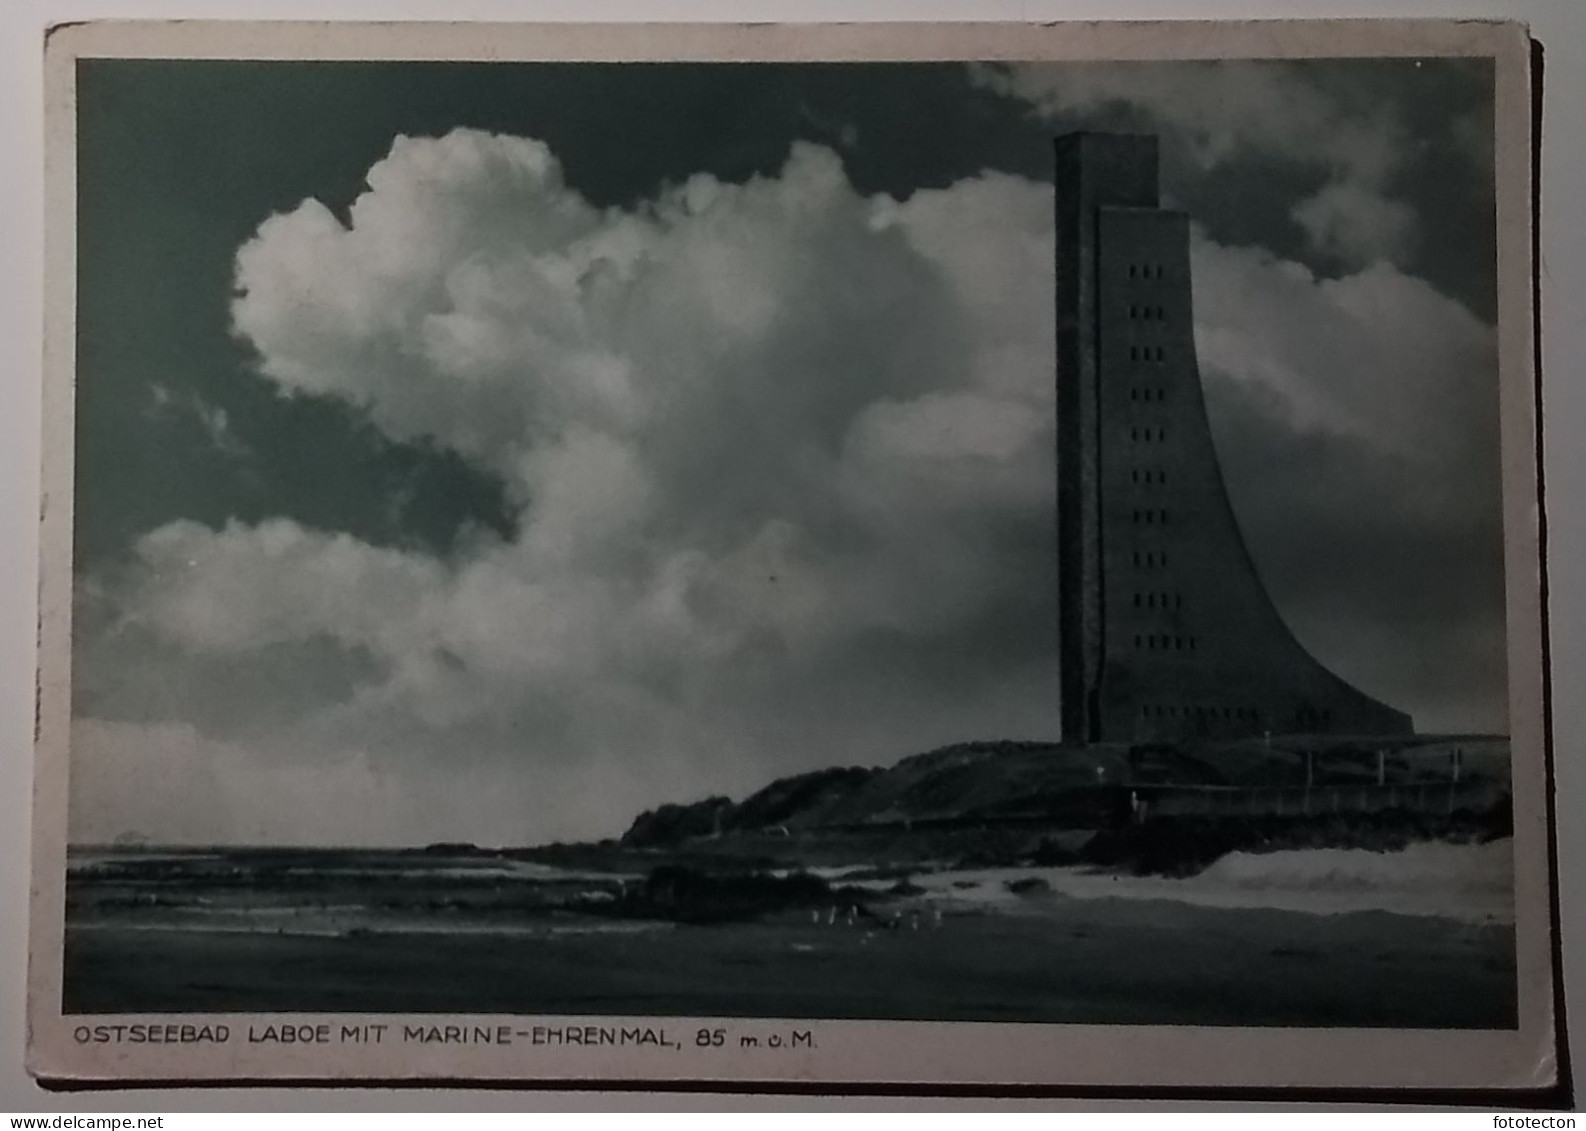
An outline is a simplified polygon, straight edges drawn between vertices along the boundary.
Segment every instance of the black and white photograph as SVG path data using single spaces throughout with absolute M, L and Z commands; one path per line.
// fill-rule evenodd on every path
M 722 28 L 702 51 L 586 28 L 567 51 L 419 52 L 288 51 L 291 34 L 162 52 L 156 24 L 122 40 L 91 24 L 50 44 L 62 102 L 51 104 L 54 226 L 44 601 L 38 812 L 32 1006 L 46 1074 L 171 1077 L 170 1044 L 243 1065 L 235 1075 L 313 1077 L 351 1057 L 371 1076 L 831 1078 L 855 1033 L 885 1032 L 898 1050 L 1082 1039 L 1196 1061 L 1196 1047 L 1283 1048 L 1301 1076 L 1239 1058 L 1231 1082 L 1436 1086 L 1478 1056 L 1497 1087 L 1531 1084 L 1552 1034 L 1529 274 L 1526 41 L 1515 29 L 1408 25 L 1364 55 L 1323 26 L 1177 53 L 1169 31 L 1054 34 L 917 35 L 920 51 Z M 965 1081 L 1062 1083 L 1095 1070 L 1040 1058 L 1003 1069 L 966 1055 Z M 1369 1063 L 1360 1031 L 1417 1051 Z

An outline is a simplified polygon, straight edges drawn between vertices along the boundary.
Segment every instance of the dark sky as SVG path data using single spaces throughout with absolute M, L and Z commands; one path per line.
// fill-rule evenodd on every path
M 754 787 L 770 776 L 834 762 L 887 762 L 924 746 L 967 737 L 1050 737 L 1056 729 L 1050 406 L 1050 157 L 1052 135 L 1080 126 L 1158 132 L 1167 199 L 1196 220 L 1197 344 L 1234 505 L 1276 597 L 1302 639 L 1363 688 L 1413 712 L 1423 727 L 1503 729 L 1501 535 L 1497 513 L 1490 68 L 1457 60 L 1091 66 L 366 64 L 92 60 L 79 68 L 78 668 L 78 839 L 528 839 L 614 831 L 640 804 Z M 207 782 L 208 812 L 126 789 L 138 765 Z M 354 828 L 325 832 L 351 796 L 369 801 Z

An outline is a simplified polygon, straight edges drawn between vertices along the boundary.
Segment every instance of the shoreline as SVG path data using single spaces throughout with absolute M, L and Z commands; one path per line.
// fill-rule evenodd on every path
M 69 880 L 63 1001 L 67 1013 L 224 1012 L 502 1013 L 515 1015 L 712 1016 L 1078 1023 L 1502 1029 L 1513 1024 L 1517 1011 L 1511 840 L 1419 841 L 1397 849 L 1283 847 L 1226 853 L 1186 876 L 1132 871 L 1127 864 L 1042 863 L 1027 853 L 992 852 L 927 859 L 940 837 L 863 838 L 782 840 L 774 855 L 760 837 L 719 838 L 664 849 L 597 844 L 500 851 L 454 845 L 396 851 L 199 849 L 191 853 L 81 852 Z M 1071 861 L 1086 847 L 1075 841 L 1048 855 Z
M 786 913 L 751 922 L 669 926 L 657 931 L 582 931 L 557 936 L 369 931 L 330 938 L 268 933 L 68 928 L 66 946 L 67 1013 L 345 1012 L 760 1016 L 1108 1024 L 1280 1025 L 1421 1028 L 1504 1028 L 1515 1022 L 1514 929 L 1374 911 L 1325 916 L 1259 909 L 1227 910 L 1157 900 L 1069 899 L 1047 893 L 1027 897 L 1015 911 L 948 911 L 940 928 L 888 929 L 879 925 L 813 925 L 806 914 Z

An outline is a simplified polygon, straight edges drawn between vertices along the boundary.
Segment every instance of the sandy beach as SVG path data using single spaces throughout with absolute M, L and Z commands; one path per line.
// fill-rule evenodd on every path
M 221 1011 L 448 1012 L 917 1019 L 1132 1024 L 1477 1028 L 1515 1025 L 1514 935 L 1508 923 L 1369 910 L 1321 914 L 1143 898 L 1082 898 L 1040 889 L 984 901 L 917 894 L 850 923 L 813 908 L 788 909 L 750 921 L 708 924 L 618 920 L 556 912 L 508 923 L 461 926 L 443 916 L 394 928 L 339 931 L 212 929 L 104 917 L 68 927 L 65 967 L 67 1011 L 88 1013 Z

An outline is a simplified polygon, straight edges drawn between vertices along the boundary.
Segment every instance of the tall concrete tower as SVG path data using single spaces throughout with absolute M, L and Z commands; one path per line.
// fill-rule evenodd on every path
M 1058 480 L 1063 733 L 1067 741 L 1151 741 L 1273 733 L 1402 734 L 1412 730 L 1412 719 L 1357 690 L 1323 666 L 1291 634 L 1257 574 L 1228 501 L 1205 410 L 1194 343 L 1187 215 L 1159 208 L 1157 143 L 1153 136 L 1077 133 L 1056 140 L 1056 199 Z

